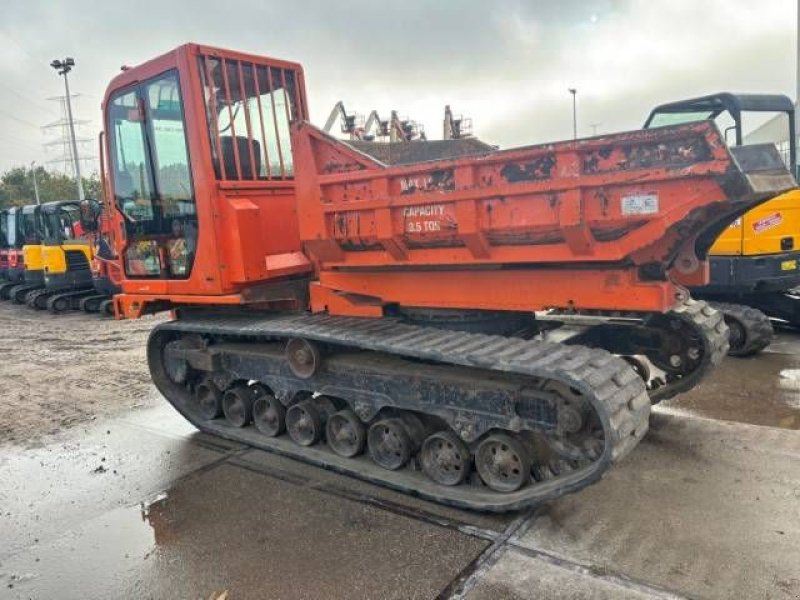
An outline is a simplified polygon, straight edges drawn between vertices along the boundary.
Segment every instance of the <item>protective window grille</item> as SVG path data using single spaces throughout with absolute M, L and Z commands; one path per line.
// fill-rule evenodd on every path
M 217 179 L 225 181 L 287 180 L 293 178 L 294 169 L 288 123 L 303 115 L 298 89 L 298 74 L 292 69 L 214 56 L 204 55 L 199 57 L 199 63 L 213 163 Z

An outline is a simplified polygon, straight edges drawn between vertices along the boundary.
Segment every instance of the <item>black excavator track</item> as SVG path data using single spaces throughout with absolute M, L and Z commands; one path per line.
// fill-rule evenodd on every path
M 82 297 L 79 301 L 78 306 L 78 310 L 81 310 L 87 313 L 99 313 L 105 315 L 113 315 L 113 302 L 111 297 L 105 294 L 100 294 L 94 293 L 91 295 Z
M 217 316 L 183 312 L 178 319 L 155 327 L 148 342 L 148 360 L 154 383 L 171 404 L 201 431 L 311 463 L 400 491 L 459 508 L 497 512 L 521 509 L 576 491 L 596 481 L 637 445 L 648 429 L 650 403 L 644 383 L 627 362 L 599 348 L 454 331 L 405 324 L 392 319 L 379 320 L 304 314 Z M 286 435 L 268 438 L 262 427 L 246 426 L 254 397 L 278 399 L 285 409 L 303 415 L 310 402 L 334 415 L 356 415 L 361 425 L 361 449 L 368 425 L 368 454 L 381 463 L 391 426 L 388 421 L 402 421 L 409 436 L 417 438 L 412 459 L 396 470 L 386 470 L 364 454 L 347 459 L 332 450 L 332 441 L 301 447 Z M 474 460 L 477 472 L 454 485 L 444 485 L 453 472 L 430 478 L 426 464 L 444 468 L 454 462 L 446 449 L 455 447 L 468 452 L 467 470 Z M 293 371 L 288 350 L 297 341 L 319 349 L 317 368 L 311 375 L 300 377 Z M 519 489 L 504 489 L 505 476 L 523 481 Z M 230 401 L 230 414 L 221 419 L 221 403 Z M 302 431 L 294 420 L 294 432 Z M 522 466 L 521 476 L 513 466 Z
M 768 316 L 756 308 L 740 304 L 713 302 L 712 306 L 723 314 L 731 333 L 729 355 L 737 357 L 747 357 L 760 353 L 774 340 L 774 329 Z
M 718 366 L 729 352 L 729 329 L 722 313 L 707 302 L 687 297 L 666 313 L 616 312 L 612 314 L 593 311 L 585 311 L 575 314 L 608 319 L 606 323 L 587 328 L 579 334 L 569 339 L 567 343 L 603 348 L 615 354 L 627 357 L 644 356 L 664 374 L 652 378 L 648 372 L 644 377 L 648 382 L 648 392 L 654 404 L 688 391 L 697 385 L 713 367 Z M 567 322 L 574 315 L 553 312 L 552 320 L 563 318 Z M 641 370 L 648 371 L 647 366 L 642 366 Z M 617 321 L 628 320 L 625 324 Z

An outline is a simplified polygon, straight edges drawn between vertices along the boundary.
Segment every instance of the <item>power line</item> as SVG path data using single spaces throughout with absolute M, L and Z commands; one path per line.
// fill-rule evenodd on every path
M 32 105 L 41 110 L 43 110 L 55 116 L 56 114 L 51 108 L 45 107 L 32 99 L 31 97 L 16 90 L 10 87 L 7 83 L 0 81 L 0 85 L 27 103 Z
M 29 121 L 20 118 L 9 113 L 3 112 L 5 111 L 0 111 L 0 115 L 1 115 L 25 125 L 37 128 L 37 130 L 40 126 Z
M 38 65 L 45 66 L 49 64 L 49 61 L 45 59 L 35 57 L 23 46 L 8 34 L 8 33 L 4 31 L 0 33 L 0 34 L 8 40 L 14 45 L 26 56 L 28 60 Z
M 3 133 L 4 134 L 0 134 L 0 139 L 6 139 L 14 141 L 21 144 L 26 145 L 33 149 L 40 151 L 41 149 L 39 145 L 35 144 L 29 140 L 25 140 L 21 138 Z

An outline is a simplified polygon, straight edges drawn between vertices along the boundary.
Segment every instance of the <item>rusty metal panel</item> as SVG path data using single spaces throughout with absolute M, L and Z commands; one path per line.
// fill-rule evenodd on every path
M 389 166 L 323 133 L 307 123 L 297 123 L 292 134 L 302 148 L 298 156 L 304 192 L 299 198 L 301 238 L 326 250 L 318 257 L 324 267 L 353 267 L 533 263 L 555 263 L 575 261 L 620 262 L 670 261 L 676 255 L 678 242 L 699 233 L 709 223 L 744 209 L 746 205 L 788 186 L 786 180 L 774 180 L 757 190 L 730 154 L 714 124 L 704 122 L 604 136 L 591 139 L 527 147 L 444 160 Z M 331 251 L 333 241 L 342 252 Z

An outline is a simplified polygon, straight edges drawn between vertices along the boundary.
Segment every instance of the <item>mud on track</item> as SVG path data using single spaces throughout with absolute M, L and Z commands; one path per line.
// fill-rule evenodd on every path
M 0 302 L 0 444 L 36 445 L 42 436 L 103 416 L 152 404 L 154 399 L 145 359 L 145 343 L 150 329 L 166 317 L 120 322 L 107 317 L 76 312 L 55 315 L 8 302 Z

